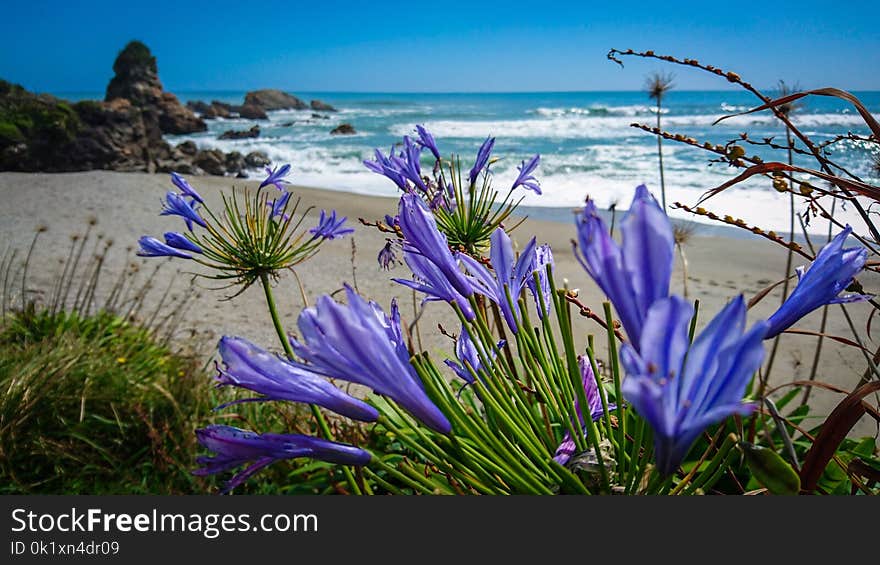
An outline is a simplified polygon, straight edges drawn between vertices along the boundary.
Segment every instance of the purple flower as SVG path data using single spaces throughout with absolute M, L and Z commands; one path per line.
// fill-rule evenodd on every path
M 578 247 L 576 253 L 579 262 L 613 303 L 621 322 L 633 344 L 640 344 L 643 323 L 652 304 L 668 295 L 673 262 L 674 239 L 672 227 L 667 217 L 643 184 L 636 188 L 632 205 L 620 223 L 624 243 L 620 247 L 611 237 L 593 202 L 589 200 L 577 222 Z
M 651 306 L 641 332 L 639 348 L 626 343 L 621 348 L 620 359 L 628 375 L 622 385 L 623 396 L 653 428 L 657 468 L 665 475 L 671 474 L 683 460 L 695 440 L 708 425 L 722 421 L 732 414 L 748 415 L 756 407 L 741 402 L 747 386 L 764 357 L 762 342 L 768 323 L 760 321 L 746 332 L 746 305 L 741 294 L 715 316 L 691 345 L 689 341 L 689 328 L 694 312 L 693 307 L 679 296 L 673 296 L 659 300 Z
M 304 310 L 297 319 L 302 341 L 291 340 L 296 354 L 307 363 L 304 368 L 328 377 L 352 382 L 370 387 L 377 393 L 391 398 L 431 429 L 447 435 L 452 429 L 449 421 L 426 394 L 418 375 L 409 361 L 410 355 L 403 338 L 397 305 L 393 300 L 390 319 L 374 301 L 367 302 L 346 284 L 347 305 L 338 304 L 328 295 L 319 297 L 315 306 Z
M 387 226 L 392 227 L 399 226 L 399 218 L 397 215 L 393 216 L 393 217 L 387 214 L 386 214 L 384 218 L 385 222 Z
M 173 171 L 171 174 L 172 183 L 179 188 L 183 196 L 189 197 L 199 203 L 204 203 L 204 201 L 195 189 L 179 174 Z
M 192 255 L 181 251 L 164 243 L 153 237 L 143 236 L 138 240 L 139 248 L 136 254 L 142 257 L 157 257 L 168 256 L 177 257 L 185 259 L 193 259 Z
M 593 421 L 598 421 L 604 414 L 601 397 L 599 391 L 597 382 L 588 359 L 583 356 L 578 356 L 578 364 L 582 378 L 582 384 L 588 404 L 590 416 Z M 561 465 L 565 465 L 574 453 L 576 448 L 576 444 L 571 435 L 570 431 L 567 431 L 562 441 L 555 452 L 553 459 Z M 584 425 L 584 417 L 581 411 L 579 399 L 576 395 L 575 408 L 581 429 Z M 609 411 L 615 409 L 616 405 L 612 403 L 608 406 Z
M 407 179 L 423 191 L 427 191 L 427 186 L 421 176 L 420 162 L 420 158 L 422 147 L 411 140 L 408 136 L 404 136 L 403 140 L 404 146 L 403 151 L 397 156 L 392 156 L 391 159 L 397 170 Z
M 486 296 L 498 305 L 510 330 L 517 334 L 517 319 L 519 315 L 518 301 L 526 282 L 532 272 L 531 267 L 534 261 L 536 242 L 534 237 L 529 241 L 519 258 L 515 260 L 511 240 L 504 230 L 498 227 L 491 236 L 490 262 L 494 270 L 494 277 L 479 262 L 464 254 L 459 254 L 459 258 L 477 283 L 473 285 L 474 290 Z M 508 302 L 508 292 L 511 298 Z
M 435 267 L 436 271 L 448 281 L 448 285 L 465 298 L 473 294 L 473 283 L 459 268 L 458 263 L 449 248 L 446 236 L 439 231 L 434 217 L 420 198 L 411 194 L 406 194 L 401 197 L 399 205 L 399 215 L 400 228 L 404 238 L 404 251 L 421 256 Z
M 257 398 L 238 400 L 223 405 L 218 408 L 242 402 L 253 401 L 284 400 L 318 405 L 353 419 L 365 421 L 375 421 L 378 417 L 378 412 L 372 406 L 350 396 L 333 385 L 323 377 L 287 361 L 260 348 L 243 338 L 225 336 L 220 340 L 219 351 L 225 368 L 218 368 L 216 379 L 218 386 L 230 385 L 254 391 L 265 396 Z
M 397 164 L 394 160 L 393 149 L 387 158 L 379 149 L 375 149 L 375 160 L 364 160 L 363 163 L 367 168 L 376 173 L 385 176 L 391 180 L 402 190 L 408 192 L 409 188 L 406 178 L 399 169 Z
M 469 173 L 469 180 L 470 184 L 474 184 L 482 171 L 488 168 L 490 156 L 496 139 L 488 136 L 479 149 L 475 162 Z
M 382 269 L 389 270 L 395 266 L 398 262 L 392 246 L 392 242 L 388 240 L 385 245 L 379 253 L 377 259 L 379 264 Z
M 424 256 L 417 252 L 404 249 L 404 260 L 412 272 L 415 280 L 396 278 L 392 279 L 393 281 L 413 289 L 426 295 L 425 301 L 441 300 L 446 302 L 457 303 L 467 320 L 473 320 L 475 316 L 467 297 L 463 295 L 453 286 L 448 278 L 437 266 Z
M 266 203 L 267 206 L 271 208 L 270 218 L 280 217 L 285 221 L 289 219 L 289 215 L 283 214 L 292 193 L 284 191 L 282 195 L 276 199 Z
M 321 238 L 327 240 L 331 240 L 354 232 L 354 228 L 347 228 L 343 227 L 347 217 L 342 217 L 337 220 L 337 212 L 334 210 L 328 215 L 325 210 L 322 210 L 316 227 L 310 229 L 309 232 L 313 234 L 314 238 Z
M 167 191 L 166 198 L 163 209 L 159 215 L 175 215 L 183 217 L 189 230 L 192 231 L 192 226 L 193 222 L 203 227 L 206 227 L 206 223 L 195 210 L 191 203 L 187 203 L 185 199 L 172 191 Z
M 281 167 L 273 169 L 267 166 L 266 171 L 268 175 L 266 179 L 259 185 L 259 189 L 273 184 L 279 191 L 284 191 L 284 184 L 289 184 L 289 182 L 284 178 L 289 174 L 291 166 L 290 164 L 286 164 Z
M 519 174 L 512 186 L 511 189 L 512 190 L 520 186 L 533 191 L 540 196 L 542 193 L 538 180 L 531 174 L 538 166 L 540 159 L 540 155 L 536 154 L 527 162 L 524 160 L 518 168 Z
M 227 482 L 222 492 L 226 493 L 238 486 L 261 469 L 276 461 L 304 457 L 335 464 L 362 466 L 370 462 L 371 456 L 368 452 L 354 446 L 303 435 L 289 434 L 261 434 L 225 425 L 213 425 L 196 431 L 198 441 L 206 448 L 216 453 L 214 457 L 198 456 L 197 461 L 202 467 L 192 472 L 196 475 L 203 476 L 220 473 L 252 462 L 247 468 L 237 474 Z
M 853 282 L 853 277 L 861 271 L 867 259 L 867 250 L 859 247 L 842 248 L 852 231 L 849 225 L 843 231 L 821 249 L 808 268 L 801 267 L 797 268 L 798 283 L 789 297 L 768 320 L 769 326 L 766 339 L 774 337 L 789 328 L 801 318 L 819 307 L 827 304 L 846 303 L 868 300 L 872 297 L 868 295 L 853 294 L 838 296 Z
M 164 236 L 166 244 L 174 248 L 201 254 L 203 252 L 202 248 L 190 240 L 185 236 L 177 232 L 165 232 Z
M 425 129 L 422 125 L 417 125 L 416 129 L 419 139 L 418 143 L 423 147 L 429 149 L 434 156 L 436 160 L 440 160 L 441 156 L 437 147 L 435 139 L 432 134 Z
M 456 340 L 455 351 L 455 355 L 460 362 L 448 359 L 443 362 L 448 366 L 462 379 L 470 385 L 474 380 L 468 368 L 468 364 L 475 374 L 483 367 L 477 347 L 470 336 L 466 328 L 462 326 L 461 331 Z M 494 359 L 496 356 L 495 350 L 492 349 L 487 352 L 490 359 Z M 505 340 L 500 340 L 497 345 L 499 349 L 504 346 Z
M 549 245 L 544 244 L 536 247 L 533 261 L 529 269 L 530 273 L 538 272 L 538 283 L 536 284 L 534 277 L 530 275 L 526 277 L 526 284 L 531 292 L 536 303 L 539 316 L 544 317 L 541 302 L 548 313 L 553 310 L 553 303 L 551 293 L 551 289 L 547 272 L 547 265 L 552 267 L 554 263 L 551 249 Z

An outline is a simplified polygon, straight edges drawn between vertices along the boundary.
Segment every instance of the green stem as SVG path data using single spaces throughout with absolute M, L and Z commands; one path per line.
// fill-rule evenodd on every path
M 286 333 L 283 328 L 274 298 L 269 279 L 267 273 L 260 274 L 260 279 L 265 295 L 268 309 L 273 322 L 274 327 L 283 346 L 286 356 L 290 359 L 294 359 L 294 353 Z M 332 433 L 326 420 L 318 407 L 310 403 L 309 406 L 324 438 L 330 440 L 334 439 Z M 346 479 L 353 493 L 360 495 L 362 492 L 350 468 L 344 465 L 342 469 Z

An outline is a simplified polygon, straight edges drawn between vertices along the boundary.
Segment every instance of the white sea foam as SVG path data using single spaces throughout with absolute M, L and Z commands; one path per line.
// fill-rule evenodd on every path
M 623 116 L 606 116 L 596 117 L 585 115 L 569 114 L 542 118 L 487 120 L 429 120 L 424 124 L 435 136 L 480 139 L 488 134 L 514 138 L 578 139 L 620 138 L 636 135 L 629 125 L 637 120 Z M 848 114 L 802 114 L 792 120 L 800 127 L 851 127 L 865 124 L 859 115 Z M 734 116 L 715 126 L 716 129 L 741 130 L 748 127 L 761 126 L 780 127 L 775 117 L 758 115 Z M 663 120 L 664 128 L 700 127 L 709 128 L 719 115 L 690 115 L 686 116 L 668 116 Z M 395 135 L 404 135 L 411 131 L 412 123 L 398 123 L 389 127 L 389 132 Z

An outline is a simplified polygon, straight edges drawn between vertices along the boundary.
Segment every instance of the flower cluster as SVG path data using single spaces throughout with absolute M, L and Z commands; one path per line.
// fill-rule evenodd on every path
M 672 226 L 657 202 L 644 185 L 637 187 L 633 202 L 621 226 L 623 242 L 620 246 L 612 238 L 590 200 L 577 220 L 578 258 L 586 271 L 610 299 L 630 340 L 621 350 L 621 360 L 628 376 L 623 383 L 623 395 L 654 428 L 656 462 L 664 474 L 672 473 L 686 455 L 695 439 L 708 425 L 719 422 L 731 415 L 749 413 L 755 406 L 741 402 L 747 385 L 761 364 L 764 352 L 761 341 L 779 334 L 811 311 L 825 304 L 863 300 L 861 295 L 837 296 L 863 267 L 866 257 L 866 249 L 842 248 L 850 230 L 846 229 L 821 250 L 810 268 L 798 270 L 800 281 L 796 289 L 767 322 L 760 321 L 745 330 L 745 303 L 741 294 L 725 307 L 691 344 L 688 333 L 695 310 L 681 298 L 669 295 L 674 241 Z
M 849 227 L 823 248 L 809 267 L 798 269 L 799 284 L 770 319 L 748 325 L 746 301 L 741 294 L 729 302 L 697 333 L 696 307 L 670 291 L 674 249 L 673 225 L 645 185 L 638 186 L 621 226 L 621 243 L 615 241 L 591 200 L 577 217 L 575 253 L 580 264 L 609 299 L 626 335 L 612 364 L 614 399 L 597 373 L 592 340 L 584 353 L 574 343 L 568 292 L 554 290 L 552 250 L 532 237 L 517 252 L 508 230 L 489 212 L 494 202 L 488 190 L 495 139 L 489 136 L 479 149 L 463 191 L 453 160 L 445 161 L 432 134 L 420 125 L 413 136 L 405 136 L 399 153 L 378 151 L 366 167 L 391 179 L 402 191 L 396 217 L 386 216 L 383 231 L 394 232 L 376 258 L 386 270 L 397 263 L 397 250 L 413 275 L 392 280 L 423 295 L 425 301 L 443 301 L 454 307 L 462 326 L 447 366 L 460 380 L 457 392 L 425 352 L 411 352 L 395 300 L 388 313 L 346 284 L 344 304 L 325 294 L 299 314 L 297 337 L 285 335 L 267 290 L 268 303 L 287 355 L 277 356 L 242 338 L 227 336 L 220 340 L 216 386 L 243 388 L 257 395 L 227 403 L 278 401 L 305 403 L 357 421 L 375 422 L 425 463 L 425 472 L 401 473 L 410 489 L 432 493 L 447 478 L 452 492 L 467 488 L 477 492 L 581 492 L 598 487 L 609 493 L 612 480 L 624 491 L 644 482 L 642 453 L 652 453 L 656 486 L 676 472 L 703 431 L 733 415 L 749 415 L 757 408 L 744 397 L 764 358 L 764 341 L 784 331 L 823 304 L 864 300 L 866 295 L 840 295 L 866 263 L 865 249 L 845 248 Z M 200 458 L 199 474 L 214 474 L 247 465 L 226 484 L 229 490 L 274 461 L 304 457 L 346 466 L 385 465 L 386 460 L 356 446 L 307 435 L 261 434 L 227 426 L 210 426 L 198 432 L 198 440 L 217 455 Z M 213 230 L 195 209 L 204 200 L 177 174 L 171 178 L 180 193 L 169 193 L 164 213 L 183 216 L 191 233 L 166 232 L 164 241 L 144 237 L 141 253 L 191 258 L 216 254 L 216 247 L 191 234 L 194 225 Z M 272 169 L 261 187 L 276 186 L 283 195 L 254 204 L 266 218 L 265 229 L 285 229 L 291 223 L 290 198 L 283 185 L 290 167 Z M 322 211 L 318 225 L 308 231 L 305 246 L 351 233 L 334 211 Z M 510 192 L 520 187 L 542 193 L 534 174 L 540 158 L 523 161 Z M 336 387 L 336 380 L 367 386 L 375 396 L 359 400 Z M 634 418 L 641 427 L 634 436 L 654 439 L 653 453 L 626 431 Z M 530 293 L 541 321 L 533 328 L 526 307 Z M 436 161 L 430 174 L 423 174 L 421 157 L 426 150 Z M 603 448 L 615 451 L 617 462 L 603 463 Z M 449 164 L 449 184 L 442 167 Z M 613 464 L 619 473 L 608 478 Z M 621 380 L 618 359 L 626 376 Z
M 319 406 L 355 420 L 374 422 L 380 416 L 374 406 L 350 396 L 332 384 L 328 378 L 366 385 L 376 393 L 396 402 L 426 426 L 441 434 L 449 434 L 452 428 L 450 422 L 425 393 L 418 376 L 409 361 L 409 353 L 403 340 L 397 303 L 392 303 L 390 317 L 375 302 L 363 300 L 352 288 L 345 286 L 347 305 L 338 304 L 329 295 L 321 296 L 314 307 L 305 309 L 297 320 L 302 339 L 290 339 L 296 358 L 286 359 L 270 353 L 243 338 L 226 336 L 220 340 L 219 351 L 222 359 L 216 378 L 217 386 L 232 386 L 258 393 L 261 397 L 242 399 L 222 405 L 218 409 L 239 402 L 266 401 L 288 401 Z M 370 454 L 355 447 L 309 436 L 264 435 L 222 426 L 214 426 L 198 432 L 203 445 L 218 453 L 218 457 L 202 460 L 207 466 L 198 472 L 204 474 L 218 473 L 251 461 L 256 462 L 231 479 L 226 488 L 232 488 L 264 466 L 277 460 L 304 457 L 353 465 L 364 465 L 370 461 Z
M 514 200 L 513 193 L 519 187 L 541 194 L 540 184 L 534 174 L 540 162 L 540 155 L 535 155 L 518 167 L 519 174 L 501 203 L 496 202 L 497 195 L 491 184 L 490 166 L 494 161 L 492 154 L 496 138 L 488 137 L 479 147 L 473 164 L 465 176 L 456 157 L 443 159 L 434 136 L 421 125 L 417 125 L 414 137 L 404 136 L 401 150 L 395 154 L 393 149 L 386 155 L 376 148 L 373 160 L 365 160 L 364 164 L 368 169 L 389 179 L 405 194 L 413 194 L 423 201 L 436 218 L 436 222 L 454 248 L 460 248 L 474 256 L 485 247 L 491 235 L 510 215 L 522 199 Z M 434 157 L 434 164 L 428 175 L 422 168 L 422 154 L 425 149 Z M 386 223 L 389 228 L 395 224 L 386 218 Z M 466 186 L 460 186 L 463 176 L 467 182 Z
M 149 236 L 140 237 L 138 255 L 146 257 L 160 257 L 165 256 L 193 260 L 215 271 L 215 275 L 203 275 L 218 279 L 230 279 L 245 287 L 265 276 L 275 277 L 282 270 L 303 262 L 317 252 L 321 243 L 352 233 L 353 229 L 345 226 L 346 217 L 337 217 L 337 212 L 322 210 L 317 225 L 307 231 L 299 229 L 305 218 L 305 214 L 295 217 L 299 201 L 292 202 L 292 195 L 285 187 L 291 168 L 289 164 L 273 169 L 266 167 L 267 175 L 253 195 L 245 191 L 244 202 L 234 191 L 231 198 L 223 196 L 224 208 L 218 215 L 211 211 L 199 193 L 180 174 L 172 173 L 170 179 L 179 192 L 169 191 L 166 195 L 160 215 L 172 215 L 182 217 L 188 229 L 188 233 L 168 232 L 164 234 L 164 242 Z M 271 198 L 262 190 L 267 187 L 275 187 L 282 194 Z M 200 213 L 199 207 L 204 207 L 205 213 Z

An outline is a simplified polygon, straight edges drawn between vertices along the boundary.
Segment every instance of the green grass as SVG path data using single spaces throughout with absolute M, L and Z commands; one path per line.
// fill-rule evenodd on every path
M 206 490 L 211 485 L 189 474 L 197 446 L 192 431 L 198 419 L 210 409 L 207 383 L 197 362 L 157 344 L 148 332 L 105 312 L 89 317 L 65 313 L 51 314 L 32 310 L 12 315 L 0 337 L 0 493 L 65 493 L 69 494 L 154 493 L 183 493 Z
M 157 343 L 149 331 L 104 311 L 90 316 L 63 312 L 54 314 L 30 310 L 11 314 L 0 330 L 0 494 L 201 494 L 217 492 L 228 476 L 202 478 L 191 475 L 197 455 L 204 452 L 195 440 L 194 429 L 215 421 L 262 431 L 314 433 L 306 408 L 286 403 L 244 404 L 213 412 L 216 405 L 248 394 L 212 388 L 211 374 L 198 358 L 183 355 Z M 276 463 L 234 491 L 239 494 L 315 494 L 336 492 L 343 483 L 339 469 L 323 463 L 301 461 Z M 359 429 L 340 429 L 340 433 L 359 433 Z

